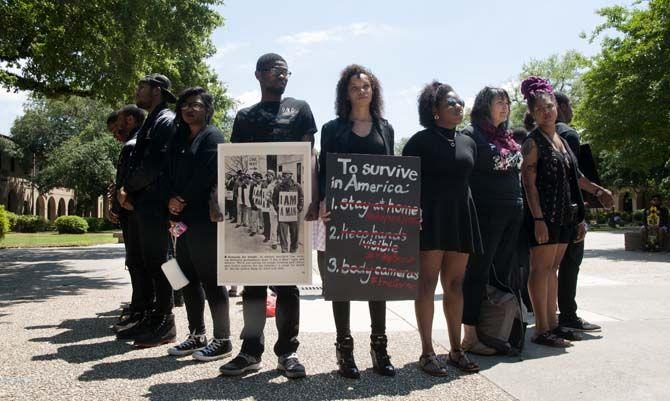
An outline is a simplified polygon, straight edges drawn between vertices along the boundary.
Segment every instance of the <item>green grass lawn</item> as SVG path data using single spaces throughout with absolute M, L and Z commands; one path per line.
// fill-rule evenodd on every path
M 0 240 L 0 248 L 19 248 L 42 247 L 62 247 L 85 246 L 116 243 L 119 241 L 111 235 L 116 231 L 104 231 L 106 232 L 79 234 L 59 234 L 55 232 L 23 233 L 17 233 L 11 232 L 7 234 L 4 239 Z

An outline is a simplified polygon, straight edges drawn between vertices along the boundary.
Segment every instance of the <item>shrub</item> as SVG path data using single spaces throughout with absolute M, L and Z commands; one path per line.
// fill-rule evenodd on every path
M 65 233 L 72 234 L 81 234 L 85 233 L 88 229 L 88 224 L 84 218 L 77 216 L 59 216 L 55 221 L 55 225 L 60 235 Z
M 87 222 L 88 226 L 88 232 L 99 232 L 103 230 L 104 223 L 104 219 L 102 219 L 95 217 L 86 217 L 83 219 Z
M 3 205 L 0 205 L 0 240 L 2 240 L 7 232 L 9 232 L 10 228 L 10 224 L 8 216 L 8 211 L 7 213 Z
M 18 215 L 12 212 L 6 211 L 5 212 L 9 222 L 9 229 L 10 231 L 14 231 L 14 227 L 15 227 L 18 216 Z
M 53 229 L 52 224 L 47 220 L 41 217 L 32 215 L 18 215 L 12 231 L 26 233 L 34 233 L 40 231 L 48 231 Z
M 633 222 L 638 223 L 638 224 L 643 223 L 644 215 L 644 210 L 642 209 L 638 209 L 633 212 L 632 217 Z

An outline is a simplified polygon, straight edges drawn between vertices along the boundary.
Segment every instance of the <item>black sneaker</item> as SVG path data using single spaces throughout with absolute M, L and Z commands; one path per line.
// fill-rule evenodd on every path
M 139 337 L 146 335 L 151 331 L 150 320 L 148 314 L 142 314 L 140 321 L 132 326 L 122 330 L 117 331 L 116 336 L 117 340 L 127 341 L 128 340 L 134 340 Z
M 278 362 L 277 369 L 285 376 L 292 379 L 299 378 L 304 378 L 306 375 L 305 368 L 299 361 L 296 353 L 291 353 L 279 357 Z
M 241 375 L 246 372 L 251 371 L 256 371 L 260 369 L 261 359 L 244 353 L 239 353 L 234 359 L 223 365 L 219 368 L 220 374 L 227 376 L 237 376 Z
M 588 322 L 578 317 L 578 318 L 563 322 L 561 320 L 560 325 L 568 329 L 572 330 L 585 332 L 594 331 L 601 331 L 601 326 L 594 324 Z
M 161 314 L 155 314 L 149 317 L 151 331 L 145 335 L 136 337 L 134 345 L 137 348 L 146 348 L 153 347 L 169 343 L 174 342 L 176 338 L 176 329 L 174 321 L 174 314 L 169 314 L 165 315 Z
M 556 328 L 551 331 L 551 333 L 560 338 L 571 341 L 580 341 L 584 339 L 584 338 L 579 332 L 571 330 L 561 326 L 557 326 Z
M 124 319 L 113 326 L 112 329 L 115 332 L 119 332 L 130 328 L 139 323 L 144 317 L 144 312 L 133 312 Z
M 193 358 L 200 361 L 211 361 L 225 358 L 232 354 L 232 342 L 228 339 L 218 339 L 214 338 L 205 348 L 194 353 L 193 354 Z
M 177 345 L 168 349 L 168 354 L 175 356 L 184 356 L 193 354 L 194 352 L 202 350 L 207 344 L 207 340 L 205 335 L 190 334 L 184 341 Z

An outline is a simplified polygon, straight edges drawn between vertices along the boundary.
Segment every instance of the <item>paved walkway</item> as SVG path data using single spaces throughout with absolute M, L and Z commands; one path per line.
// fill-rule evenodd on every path
M 241 378 L 218 377 L 219 362 L 200 364 L 191 360 L 168 357 L 164 347 L 145 350 L 134 350 L 126 343 L 115 341 L 108 328 L 115 318 L 118 305 L 130 297 L 127 274 L 123 269 L 123 248 L 119 245 L 71 249 L 0 250 L 0 330 L 2 337 L 0 359 L 0 399 L 147 399 L 160 400 L 223 399 L 314 399 L 505 400 L 509 399 L 542 400 L 586 399 L 591 400 L 649 400 L 670 399 L 666 370 L 670 347 L 665 346 L 664 335 L 670 331 L 670 313 L 666 306 L 670 298 L 670 255 L 623 252 L 623 235 L 604 233 L 589 233 L 578 298 L 583 317 L 604 325 L 603 336 L 579 343 L 565 352 L 542 349 L 529 344 L 522 358 L 477 358 L 484 368 L 479 375 L 461 375 L 455 372 L 445 379 L 430 378 L 418 371 L 415 361 L 420 352 L 411 301 L 388 303 L 387 321 L 391 354 L 398 371 L 396 379 L 382 378 L 373 373 L 367 347 L 369 324 L 366 305 L 359 303 L 352 305 L 352 328 L 357 345 L 356 357 L 363 374 L 359 381 L 341 379 L 335 372 L 334 347 L 334 328 L 330 306 L 314 289 L 304 291 L 301 316 L 300 355 L 310 374 L 306 380 L 289 381 L 275 372 L 276 359 L 270 350 L 277 334 L 270 319 L 266 330 L 268 347 L 261 372 Z M 436 314 L 435 338 L 444 354 L 448 346 L 444 318 Z M 241 305 L 237 304 L 231 309 L 232 333 L 239 333 L 241 326 Z M 180 336 L 187 332 L 184 309 L 176 309 Z

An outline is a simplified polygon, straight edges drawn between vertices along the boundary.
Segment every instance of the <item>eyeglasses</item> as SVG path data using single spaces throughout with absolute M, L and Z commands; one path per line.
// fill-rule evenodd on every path
M 261 70 L 264 72 L 271 72 L 274 76 L 279 77 L 277 76 L 283 75 L 287 78 L 291 76 L 292 74 L 291 72 L 286 69 L 283 68 L 273 67 L 274 68 L 266 69 Z
M 465 107 L 465 102 L 461 99 L 460 98 L 448 97 L 449 98 L 445 99 L 444 104 L 445 104 L 450 107 L 455 107 L 456 105 L 460 105 L 461 107 Z
M 192 102 L 188 103 L 184 103 L 181 107 L 181 110 L 186 110 L 191 109 L 195 111 L 200 111 L 204 110 L 206 106 L 202 103 L 198 102 Z

